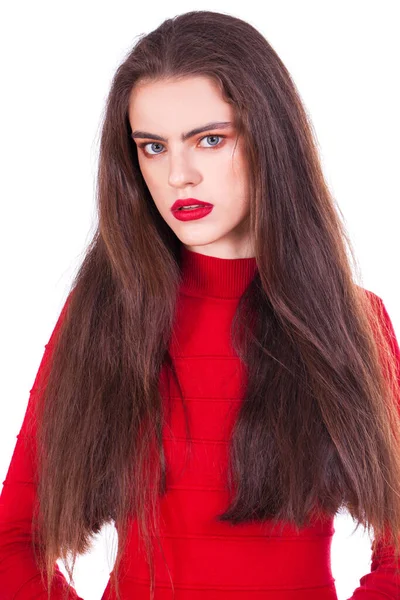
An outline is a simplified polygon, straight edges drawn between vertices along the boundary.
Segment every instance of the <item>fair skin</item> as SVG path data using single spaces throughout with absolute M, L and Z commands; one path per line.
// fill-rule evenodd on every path
M 242 142 L 235 129 L 233 107 L 223 99 L 221 92 L 213 80 L 202 75 L 178 80 L 159 80 L 155 82 L 138 84 L 132 90 L 129 103 L 129 120 L 132 130 L 132 137 L 137 147 L 138 161 L 142 175 L 153 200 L 160 214 L 182 243 L 191 251 L 214 257 L 231 259 L 253 257 L 254 253 L 249 230 L 249 205 L 247 164 Z M 215 205 L 213 209 L 207 216 L 197 220 L 179 221 L 170 210 L 176 199 L 193 198 Z M 218 122 L 232 122 L 231 126 L 210 128 L 183 141 L 181 135 L 195 128 Z M 136 135 L 138 131 L 151 135 L 147 137 Z M 153 135 L 164 137 L 166 141 L 156 140 Z

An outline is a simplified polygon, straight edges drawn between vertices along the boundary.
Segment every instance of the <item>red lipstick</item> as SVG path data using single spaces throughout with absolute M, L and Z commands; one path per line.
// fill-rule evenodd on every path
M 179 199 L 175 201 L 171 208 L 171 211 L 178 210 L 182 207 L 189 206 L 213 206 L 212 204 L 204 202 L 194 198 L 188 198 L 184 199 Z
M 200 219 L 204 217 L 211 212 L 213 208 L 212 204 L 203 202 L 193 198 L 188 198 L 186 199 L 179 199 L 175 202 L 171 208 L 171 211 L 176 219 L 183 221 L 196 220 Z

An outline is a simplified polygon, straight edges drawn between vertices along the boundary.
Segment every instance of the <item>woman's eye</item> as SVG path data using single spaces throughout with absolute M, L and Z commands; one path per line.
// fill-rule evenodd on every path
M 153 153 L 149 152 L 146 148 L 146 146 L 162 146 L 162 144 L 158 142 L 152 142 L 148 143 L 144 143 L 139 145 L 140 147 L 141 148 L 145 150 L 145 154 L 155 155 Z M 160 154 L 160 152 L 156 152 L 155 154 Z
M 204 137 L 199 141 L 202 141 L 211 138 L 219 138 L 221 139 L 226 136 L 222 136 L 213 134 L 212 135 L 208 135 Z M 212 147 L 220 145 L 221 144 L 216 144 L 212 143 L 211 146 L 204 146 L 207 147 Z
M 146 149 L 147 146 L 151 147 L 149 148 L 156 147 L 164 147 L 162 146 L 164 145 L 159 142 L 149 142 L 145 143 L 139 144 L 139 147 L 143 149 L 147 155 L 152 156 L 159 155 L 157 154 L 161 154 L 164 152 L 155 151 L 157 152 L 151 152 Z M 218 138 L 221 140 L 227 136 L 211 134 L 213 135 L 207 135 L 200 139 L 200 143 L 201 142 L 210 138 Z M 211 143 L 211 145 L 202 146 L 208 148 L 212 148 L 217 147 L 221 145 L 221 143 Z

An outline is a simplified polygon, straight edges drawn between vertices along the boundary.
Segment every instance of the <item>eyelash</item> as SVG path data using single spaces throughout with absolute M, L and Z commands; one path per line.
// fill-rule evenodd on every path
M 162 146 L 164 145 L 159 142 L 144 142 L 139 144 L 139 147 L 144 150 L 143 151 L 146 156 L 152 158 L 159 155 L 164 153 L 165 152 L 160 152 L 153 154 L 146 152 L 144 149 L 147 145 L 155 143 L 160 145 Z M 205 139 L 209 137 L 214 137 L 221 138 L 223 141 L 226 137 L 225 135 L 213 134 L 209 134 L 207 135 L 202 137 L 199 141 L 200 142 Z M 208 149 L 216 149 L 222 146 L 223 142 L 220 143 L 213 146 L 208 146 Z

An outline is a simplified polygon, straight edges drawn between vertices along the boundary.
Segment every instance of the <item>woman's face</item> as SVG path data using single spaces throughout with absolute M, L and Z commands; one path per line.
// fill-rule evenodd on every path
M 237 145 L 234 150 L 237 133 L 234 126 L 234 114 L 232 106 L 224 100 L 218 87 L 212 79 L 197 76 L 179 80 L 159 81 L 151 83 L 142 83 L 132 89 L 129 105 L 129 119 L 137 149 L 140 169 L 149 191 L 160 214 L 179 239 L 189 250 L 221 258 L 245 258 L 254 256 L 249 230 L 248 172 L 241 137 L 237 138 Z M 213 204 L 212 211 L 199 219 L 179 220 L 170 209 L 176 200 L 188 198 Z M 184 134 L 198 128 L 205 129 L 182 140 Z M 230 126 L 222 126 L 222 122 L 229 122 Z M 189 210 L 178 213 L 189 215 Z M 220 125 L 209 126 L 217 121 Z

